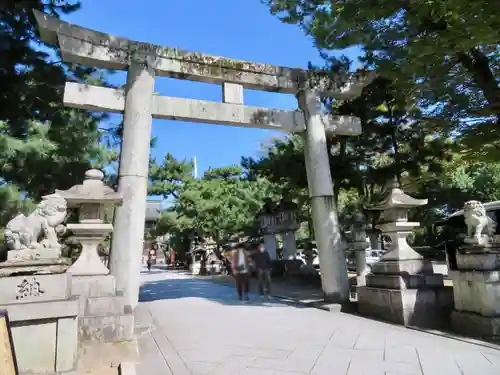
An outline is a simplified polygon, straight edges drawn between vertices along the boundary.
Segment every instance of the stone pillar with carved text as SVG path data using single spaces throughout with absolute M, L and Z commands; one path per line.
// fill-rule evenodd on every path
M 152 123 L 151 104 L 154 89 L 155 73 L 147 58 L 136 57 L 129 66 L 127 79 L 124 116 L 123 136 L 121 148 L 118 182 L 118 192 L 123 196 L 123 204 L 115 210 L 114 230 L 110 260 L 110 269 L 116 280 L 117 289 L 123 290 L 126 303 L 134 308 L 138 304 L 139 282 L 145 223 L 149 159 Z
M 299 107 L 304 113 L 307 131 L 303 132 L 305 160 L 310 200 L 311 204 L 314 228 L 319 255 L 322 287 L 326 300 L 334 302 L 347 302 L 349 298 L 349 287 L 346 262 L 343 249 L 337 213 L 333 195 L 333 188 L 326 139 L 325 128 L 321 120 L 321 103 L 319 94 L 312 89 L 304 89 L 299 92 Z

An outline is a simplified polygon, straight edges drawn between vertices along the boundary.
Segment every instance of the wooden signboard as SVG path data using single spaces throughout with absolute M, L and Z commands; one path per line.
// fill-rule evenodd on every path
M 5 375 L 19 375 L 15 353 L 8 315 L 7 310 L 0 310 L 0 374 Z

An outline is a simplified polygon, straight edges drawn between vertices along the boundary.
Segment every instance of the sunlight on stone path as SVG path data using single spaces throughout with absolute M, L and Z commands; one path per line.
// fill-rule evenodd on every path
M 395 375 L 399 374 L 450 375 L 489 375 L 500 374 L 500 351 L 440 337 L 346 314 L 331 313 L 315 309 L 287 305 L 278 301 L 262 303 L 254 293 L 249 304 L 240 303 L 233 288 L 194 278 L 186 274 L 156 270 L 150 274 L 143 274 L 139 306 L 136 313 L 138 324 L 150 327 L 140 336 L 141 362 L 137 369 L 138 375 L 183 374 L 247 374 L 275 375 L 298 374 L 330 375 L 343 374 Z

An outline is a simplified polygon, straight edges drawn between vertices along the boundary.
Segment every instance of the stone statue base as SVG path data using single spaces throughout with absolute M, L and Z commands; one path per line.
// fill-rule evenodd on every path
M 34 260 L 10 260 L 0 263 L 0 278 L 5 277 L 21 275 L 37 275 L 60 274 L 66 272 L 70 264 L 62 260 L 46 259 L 36 259 Z
M 76 370 L 78 353 L 78 326 L 79 300 L 71 295 L 71 274 L 65 272 L 69 266 L 60 260 L 38 260 L 10 260 L 0 264 L 0 310 L 7 309 L 12 326 L 12 330 L 18 366 L 20 373 L 39 374 L 66 373 Z M 36 348 L 36 355 L 33 354 L 33 348 Z
M 28 248 L 21 250 L 9 250 L 7 258 L 8 261 L 27 260 L 42 260 L 59 259 L 61 255 L 61 247 L 41 247 L 36 249 Z
M 454 309 L 451 320 L 453 330 L 464 335 L 486 339 L 498 339 L 500 335 L 500 301 L 498 297 L 500 293 L 500 244 L 492 244 L 488 247 L 465 245 L 461 247 L 457 257 L 457 271 L 449 271 L 449 275 L 453 281 L 454 289 Z

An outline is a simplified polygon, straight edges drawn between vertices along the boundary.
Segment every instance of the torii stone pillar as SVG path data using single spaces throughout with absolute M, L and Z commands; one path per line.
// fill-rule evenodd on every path
M 67 82 L 64 91 L 64 105 L 74 108 L 124 113 L 124 129 L 119 172 L 119 191 L 123 197 L 123 206 L 116 211 L 110 268 L 116 279 L 117 287 L 125 293 L 126 303 L 135 308 L 138 302 L 139 273 L 143 243 L 149 153 L 152 117 L 175 120 L 278 130 L 290 133 L 305 133 L 307 172 L 318 246 L 319 244 L 323 287 L 326 297 L 340 302 L 346 300 L 348 295 L 346 266 L 340 246 L 340 238 L 334 204 L 325 132 L 346 135 L 358 135 L 361 131 L 360 119 L 350 116 L 321 115 L 317 104 L 318 94 L 331 95 L 339 99 L 351 99 L 359 96 L 363 87 L 376 77 L 373 71 L 345 75 L 345 81 L 325 79 L 328 87 L 333 82 L 333 87 L 318 88 L 318 93 L 311 91 L 302 92 L 301 80 L 309 81 L 309 71 L 231 59 L 169 48 L 110 35 L 67 23 L 34 10 L 41 40 L 59 47 L 63 61 L 101 68 L 128 70 L 127 90 Z M 223 103 L 200 100 L 153 95 L 155 75 L 223 85 Z M 300 95 L 303 111 L 287 111 L 243 105 L 243 88 Z
M 318 249 L 323 292 L 326 300 L 340 303 L 349 301 L 349 287 L 346 262 L 342 245 L 338 219 L 333 194 L 333 188 L 326 139 L 325 128 L 321 120 L 321 101 L 318 93 L 310 89 L 300 90 L 298 97 L 300 109 L 304 112 L 306 124 L 306 130 L 303 134 L 305 159 L 306 168 L 315 235 Z
M 143 243 L 145 224 L 144 216 L 146 211 L 149 159 L 152 123 L 151 106 L 151 97 L 154 91 L 155 73 L 148 63 L 146 59 L 137 58 L 129 66 L 126 85 L 123 133 L 121 148 L 118 178 L 118 191 L 123 197 L 123 203 L 121 207 L 116 208 L 114 219 L 115 234 L 119 232 L 120 236 L 113 236 L 110 260 L 110 272 L 115 276 L 117 288 L 123 290 L 126 303 L 134 308 L 138 302 L 140 267 L 142 263 L 142 252 L 135 250 L 143 248 Z

